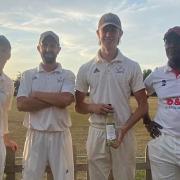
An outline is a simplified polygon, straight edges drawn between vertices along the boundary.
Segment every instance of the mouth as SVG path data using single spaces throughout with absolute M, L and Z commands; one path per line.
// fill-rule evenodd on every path
M 45 53 L 43 56 L 46 58 L 53 58 L 54 56 L 54 54 L 52 53 Z

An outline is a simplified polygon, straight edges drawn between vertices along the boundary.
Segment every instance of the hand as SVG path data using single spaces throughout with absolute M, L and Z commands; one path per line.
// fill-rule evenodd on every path
M 118 130 L 117 135 L 117 139 L 115 144 L 114 142 L 111 146 L 116 149 L 118 148 L 123 141 L 124 137 L 126 133 L 126 131 L 124 127 L 120 127 Z
M 4 142 L 6 147 L 9 147 L 13 152 L 17 151 L 18 147 L 17 143 L 12 140 L 6 139 Z
M 145 126 L 147 130 L 150 134 L 151 137 L 154 138 L 158 137 L 162 134 L 161 133 L 160 129 L 163 129 L 163 127 L 154 121 L 150 121 L 147 125 L 146 123 Z
M 119 146 L 122 142 L 126 133 L 125 126 L 123 126 L 119 128 L 118 131 L 118 139 L 117 139 L 119 144 Z
M 90 112 L 94 112 L 93 113 L 105 115 L 110 112 L 113 112 L 113 107 L 109 104 L 91 104 L 90 107 Z

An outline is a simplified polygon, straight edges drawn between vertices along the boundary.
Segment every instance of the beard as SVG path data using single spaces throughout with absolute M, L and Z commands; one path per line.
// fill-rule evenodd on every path
M 42 55 L 43 61 L 47 64 L 54 64 L 52 63 L 56 62 L 56 57 L 57 57 L 54 53 L 50 52 L 47 52 Z
M 176 69 L 180 69 L 180 58 L 172 58 L 174 59 L 169 59 L 168 64 L 171 68 Z

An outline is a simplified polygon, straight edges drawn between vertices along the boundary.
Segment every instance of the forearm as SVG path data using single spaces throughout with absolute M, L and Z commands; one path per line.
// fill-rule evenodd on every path
M 82 104 L 75 104 L 75 108 L 76 112 L 83 114 L 93 113 L 93 104 L 89 104 L 85 102 L 80 103 Z
M 124 125 L 124 128 L 126 132 L 134 126 L 146 113 L 148 109 L 148 107 L 146 103 L 141 104 L 143 105 L 138 106 L 138 107 L 130 117 Z
M 4 134 L 3 138 L 4 140 L 5 145 L 8 140 L 9 142 L 9 135 L 8 134 Z
M 51 104 L 47 103 L 31 97 L 18 97 L 17 100 L 17 107 L 19 111 L 30 112 L 37 111 L 47 108 L 51 106 Z
M 32 94 L 34 95 L 33 96 L 39 100 L 50 104 L 53 106 L 55 106 L 61 108 L 65 108 L 71 104 L 73 101 L 74 103 L 74 96 L 70 93 L 66 92 L 60 93 L 42 92 L 36 92 Z
M 148 112 L 143 116 L 143 123 L 145 124 L 149 124 L 151 122 L 151 118 Z

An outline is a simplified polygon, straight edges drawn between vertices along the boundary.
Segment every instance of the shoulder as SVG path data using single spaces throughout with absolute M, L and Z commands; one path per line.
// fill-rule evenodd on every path
M 75 77 L 74 73 L 70 70 L 64 69 L 62 69 L 62 71 L 65 77 L 68 77 L 75 78 Z
M 166 71 L 167 67 L 165 64 L 164 66 L 156 67 L 153 71 L 153 73 L 158 73 L 156 74 L 160 73 L 164 73 Z
M 152 72 L 150 75 L 153 77 L 157 78 L 158 77 L 164 76 L 165 74 L 165 70 L 166 72 L 167 67 L 165 64 L 164 66 L 156 67 Z
M 123 56 L 123 63 L 127 65 L 128 67 L 133 69 L 136 68 L 140 68 L 140 67 L 139 63 L 134 60 L 129 58 L 125 56 Z
M 4 74 L 4 78 L 5 84 L 7 84 L 9 88 L 13 87 L 14 86 L 14 82 L 13 81 L 8 75 Z
M 38 70 L 37 66 L 36 68 L 29 69 L 24 71 L 22 74 L 25 75 L 31 75 L 37 72 Z
M 80 66 L 79 71 L 89 71 L 91 68 L 92 70 L 92 68 L 96 63 L 95 58 L 92 59 L 86 63 L 84 63 L 84 64 Z
M 21 79 L 26 80 L 32 80 L 33 78 L 34 77 L 35 77 L 38 71 L 38 70 L 37 66 L 36 68 L 29 69 L 24 71 L 21 76 Z
M 4 73 L 4 77 L 6 81 L 10 82 L 14 82 L 13 81 L 8 75 Z

